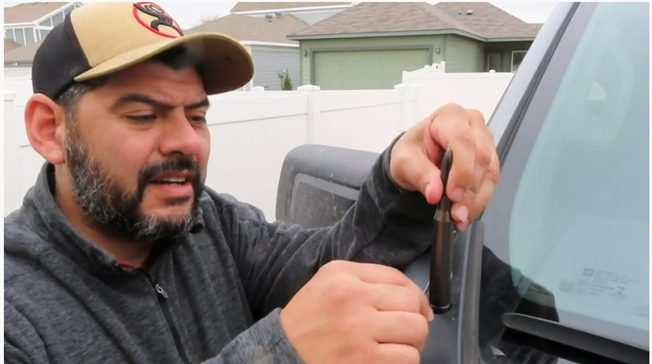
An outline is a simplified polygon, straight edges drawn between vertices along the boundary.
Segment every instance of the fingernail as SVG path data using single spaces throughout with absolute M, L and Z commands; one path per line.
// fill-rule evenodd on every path
M 430 308 L 430 313 L 428 319 L 429 322 L 432 322 L 434 319 L 434 310 L 433 312 L 432 308 Z
M 458 187 L 452 190 L 448 197 L 452 200 L 458 202 L 456 201 L 460 201 L 463 199 L 465 191 L 464 189 Z
M 426 200 L 427 200 L 429 195 L 430 195 L 431 184 L 429 183 L 427 184 L 426 184 L 424 193 L 425 193 Z
M 456 214 L 460 222 L 466 224 L 466 223 L 468 219 L 468 210 L 467 206 L 463 205 L 461 205 L 457 210 Z

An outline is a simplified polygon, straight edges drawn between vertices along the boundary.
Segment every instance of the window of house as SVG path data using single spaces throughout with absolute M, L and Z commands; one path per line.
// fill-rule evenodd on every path
M 14 40 L 18 43 L 22 45 L 26 45 L 25 37 L 24 33 L 25 33 L 23 28 L 18 28 L 13 30 L 15 35 Z
M 49 18 L 39 23 L 40 26 L 44 26 L 49 27 L 53 26 L 52 19 L 53 18 Z
M 39 40 L 44 39 L 49 32 L 49 30 L 45 30 L 41 29 L 40 31 L 39 29 Z
M 25 35 L 26 45 L 35 43 L 36 42 L 35 35 L 35 30 L 30 28 L 26 28 L 25 31 Z
M 523 50 L 518 50 L 520 51 L 512 51 L 511 62 L 511 72 L 516 72 L 522 61 L 527 51 Z
M 60 12 L 52 16 L 53 25 L 56 25 L 62 23 L 64 19 L 64 15 L 63 12 Z

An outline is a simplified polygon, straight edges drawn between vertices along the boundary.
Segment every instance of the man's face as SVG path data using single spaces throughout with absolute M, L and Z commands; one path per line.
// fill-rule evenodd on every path
M 197 202 L 203 188 L 210 146 L 210 138 L 205 118 L 208 102 L 201 80 L 194 69 L 175 70 L 159 63 L 145 63 L 117 73 L 110 78 L 108 83 L 83 95 L 77 105 L 75 120 L 67 120 L 65 145 L 66 149 L 66 164 L 71 177 L 71 186 L 75 200 L 92 223 L 105 232 L 140 241 L 151 241 L 182 235 L 188 232 L 197 214 Z

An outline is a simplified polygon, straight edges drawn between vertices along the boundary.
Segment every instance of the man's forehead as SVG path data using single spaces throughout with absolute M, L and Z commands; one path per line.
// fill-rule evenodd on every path
M 206 97 L 206 92 L 201 78 L 196 70 L 191 67 L 187 67 L 180 69 L 174 69 L 162 64 L 154 62 L 149 62 L 136 65 L 108 76 L 105 84 L 101 88 L 104 93 L 108 92 L 121 94 L 136 93 L 148 95 L 154 98 L 165 98 L 170 97 L 177 98 L 181 96 L 192 99 L 201 99 Z
M 113 108 L 119 108 L 123 105 L 128 105 L 133 103 L 138 104 L 144 104 L 161 109 L 171 109 L 182 105 L 185 108 L 192 109 L 207 108 L 210 104 L 207 96 L 199 97 L 195 99 L 189 98 L 182 99 L 175 101 L 173 100 L 169 101 L 164 98 L 159 98 L 156 96 L 152 96 L 142 93 L 130 93 L 119 96 L 113 103 Z
M 114 73 L 109 77 L 120 82 L 131 81 L 131 83 L 140 82 L 173 81 L 178 81 L 186 83 L 194 83 L 203 84 L 198 71 L 194 67 L 190 66 L 179 68 L 174 68 L 160 62 L 152 61 L 139 63 L 120 71 Z

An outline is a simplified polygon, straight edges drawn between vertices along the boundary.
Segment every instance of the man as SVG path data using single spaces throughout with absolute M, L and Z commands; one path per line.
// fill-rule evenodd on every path
M 404 266 L 425 250 L 433 235 L 432 205 L 441 198 L 442 189 L 437 166 L 446 147 L 456 154 L 448 188 L 457 227 L 462 230 L 484 209 L 498 179 L 498 167 L 493 140 L 479 112 L 448 104 L 398 138 L 379 158 L 352 209 L 333 227 L 308 230 L 281 222 L 267 223 L 259 210 L 203 186 L 211 141 L 206 122 L 208 95 L 235 89 L 250 80 L 254 68 L 247 52 L 235 41 L 221 34 L 206 33 L 184 36 L 172 18 L 154 3 L 104 3 L 79 7 L 50 33 L 37 52 L 33 66 L 33 94 L 25 109 L 26 128 L 31 144 L 47 161 L 20 209 L 5 219 L 5 361 L 31 363 L 112 362 L 165 363 L 225 362 L 274 363 L 418 362 L 433 316 L 426 298 L 419 288 L 394 267 Z

